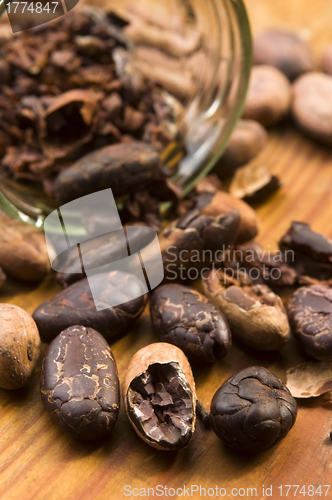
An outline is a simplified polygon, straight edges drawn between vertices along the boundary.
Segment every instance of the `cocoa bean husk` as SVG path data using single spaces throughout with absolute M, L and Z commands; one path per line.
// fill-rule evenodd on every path
M 92 137 L 96 123 L 96 112 L 97 108 L 96 95 L 92 92 L 79 89 L 75 89 L 64 93 L 54 99 L 52 103 L 44 113 L 41 119 L 41 123 L 40 140 L 43 151 L 48 157 L 53 159 L 65 157 L 80 146 L 90 141 Z

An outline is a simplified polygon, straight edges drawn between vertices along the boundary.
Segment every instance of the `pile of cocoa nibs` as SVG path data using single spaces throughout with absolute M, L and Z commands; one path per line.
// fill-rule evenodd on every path
M 6 151 L 1 167 L 9 176 L 38 178 L 64 202 L 87 193 L 87 161 L 82 158 L 66 169 L 62 163 L 67 154 L 77 154 L 77 140 L 81 148 L 92 148 L 87 157 L 97 172 L 105 171 L 102 188 L 112 187 L 120 197 L 124 188 L 136 194 L 122 210 L 123 223 L 139 229 L 145 225 L 154 227 L 158 232 L 164 270 L 163 282 L 147 294 L 142 282 L 128 271 L 111 271 L 87 276 L 75 267 L 76 252 L 67 251 L 65 266 L 68 272 L 52 276 L 63 288 L 58 294 L 38 306 L 31 316 L 15 305 L 0 303 L 0 388 L 17 389 L 27 384 L 38 361 L 41 342 L 50 344 L 42 361 L 40 388 L 43 404 L 60 428 L 85 441 L 102 442 L 109 437 L 117 420 L 122 399 L 129 422 L 139 437 L 158 450 L 178 450 L 188 446 L 195 433 L 197 416 L 228 446 L 240 452 L 261 452 L 286 437 L 297 419 L 297 399 L 324 395 L 330 405 L 329 392 L 332 388 L 332 241 L 303 222 L 294 221 L 280 238 L 278 251 L 266 253 L 256 240 L 259 230 L 258 216 L 250 204 L 266 198 L 281 185 L 277 178 L 249 163 L 264 147 L 268 135 L 265 129 L 285 117 L 291 109 L 300 127 L 313 137 L 328 143 L 328 119 L 323 132 L 318 126 L 323 122 L 311 112 L 309 127 L 305 110 L 311 99 L 320 99 L 332 77 L 313 72 L 309 47 L 293 34 L 270 29 L 255 39 L 255 63 L 244 114 L 213 174 L 200 181 L 191 194 L 182 200 L 162 175 L 163 165 L 158 153 L 171 137 L 150 135 L 151 129 L 162 124 L 153 95 L 161 90 L 155 83 L 138 91 L 125 63 L 127 57 L 118 18 L 110 16 L 111 25 L 95 24 L 86 13 L 65 17 L 65 31 L 44 27 L 36 31 L 32 39 L 26 34 L 2 43 L 8 53 L 2 74 L 3 107 L 11 101 L 11 112 L 2 112 L 0 120 Z M 52 273 L 43 233 L 0 214 L 0 285 L 6 288 L 6 278 L 39 282 Z M 286 347 L 293 334 L 305 362 L 288 370 L 286 384 L 263 366 L 249 366 L 224 381 L 211 398 L 208 412 L 198 400 L 193 373 L 207 364 L 222 363 L 232 349 L 232 342 L 244 353 L 276 352 Z M 148 304 L 156 342 L 136 351 L 119 380 L 116 362 L 109 346 L 136 326 Z M 80 245 L 86 269 L 97 268 L 120 252 L 112 235 L 104 234 Z M 91 117 L 81 136 L 62 140 L 67 115 L 79 120 Z M 104 303 L 115 294 L 123 299 L 119 306 L 97 310 L 91 289 L 103 289 Z M 171 210 L 161 215 L 158 202 L 161 198 L 173 202 Z M 221 189 L 221 179 L 234 175 L 229 193 Z M 102 213 L 99 220 L 82 220 L 82 225 L 103 224 Z M 90 68 L 92 59 L 100 61 L 99 71 Z M 89 92 L 100 94 L 98 102 L 86 97 Z M 123 160 L 123 143 L 131 154 Z M 123 177 L 124 165 L 133 176 Z M 328 51 L 324 57 L 324 67 L 328 69 Z M 121 109 L 118 120 L 109 117 Z M 138 177 L 136 167 L 146 166 Z M 95 175 L 94 191 L 101 180 Z M 135 300 L 127 293 L 135 288 Z M 20 52 L 24 40 L 25 58 Z M 32 48 L 32 40 L 42 37 Z M 39 155 L 35 162 L 30 159 L 33 154 Z

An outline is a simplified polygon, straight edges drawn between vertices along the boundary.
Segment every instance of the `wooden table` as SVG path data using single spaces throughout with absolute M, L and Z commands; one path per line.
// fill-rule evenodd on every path
M 246 488 L 257 488 L 257 498 L 264 498 L 263 489 L 272 486 L 272 499 L 279 498 L 278 486 L 287 484 L 320 486 L 332 482 L 332 444 L 328 436 L 332 426 L 331 410 L 323 406 L 323 398 L 301 402 L 296 425 L 285 439 L 272 449 L 253 457 L 242 456 L 225 448 L 212 432 L 206 431 L 199 422 L 197 431 L 189 447 L 178 453 L 156 452 L 138 438 L 131 427 L 122 408 L 111 439 L 100 448 L 76 442 L 58 429 L 44 409 L 40 399 L 38 382 L 40 365 L 27 389 L 14 392 L 0 391 L 0 498 L 7 500 L 107 500 L 124 498 L 124 486 L 129 484 L 131 488 L 154 488 L 158 485 L 176 488 L 198 484 L 206 488 L 227 488 L 226 497 L 233 498 L 232 488 L 242 489 L 238 498 L 248 498 Z M 260 243 L 275 249 L 278 238 L 288 227 L 292 219 L 310 222 L 314 228 L 332 237 L 331 195 L 332 185 L 332 153 L 315 145 L 302 137 L 290 127 L 271 130 L 269 144 L 260 159 L 273 171 L 281 176 L 283 189 L 257 210 L 261 219 Z M 254 31 L 266 26 L 277 25 L 295 28 L 310 36 L 317 60 L 325 43 L 332 41 L 332 0 L 246 0 Z M 246 353 L 235 345 L 225 359 L 208 368 L 195 371 L 199 399 L 208 405 L 216 389 L 233 373 L 248 366 L 256 364 L 269 368 L 284 380 L 286 369 L 302 360 L 296 349 L 296 345 L 294 340 L 277 354 Z M 0 291 L 0 301 L 17 304 L 31 313 L 40 302 L 54 295 L 58 289 L 51 277 L 38 286 L 19 285 L 11 281 Z M 130 357 L 142 346 L 157 340 L 151 329 L 149 317 L 145 314 L 134 331 L 112 345 L 121 381 Z M 332 486 L 327 497 L 323 486 L 321 498 L 332 498 Z M 199 497 L 199 491 L 193 498 L 209 498 L 203 494 Z

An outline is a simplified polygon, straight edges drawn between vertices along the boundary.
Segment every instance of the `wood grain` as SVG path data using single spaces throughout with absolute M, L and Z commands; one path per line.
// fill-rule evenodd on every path
M 212 432 L 204 430 L 200 423 L 190 446 L 179 453 L 158 452 L 142 442 L 131 428 L 122 408 L 111 439 L 100 448 L 78 443 L 60 431 L 43 408 L 39 393 L 40 364 L 27 389 L 14 392 L 0 391 L 0 498 L 7 500 L 107 500 L 124 498 L 124 486 L 151 488 L 162 485 L 172 488 L 201 484 L 204 488 L 227 488 L 227 498 L 236 498 L 231 492 L 232 488 L 257 488 L 257 498 L 264 498 L 262 487 L 273 486 L 273 499 L 280 498 L 277 488 L 281 484 L 318 485 L 330 484 L 332 476 L 332 444 L 328 436 L 332 426 L 331 410 L 323 406 L 324 397 L 301 403 L 295 427 L 283 441 L 273 448 L 256 456 L 249 457 L 227 450 Z M 261 220 L 260 242 L 266 247 L 275 248 L 280 235 L 286 230 L 292 220 L 303 220 L 311 223 L 315 229 L 332 237 L 331 197 L 332 183 L 332 153 L 304 138 L 288 125 L 271 130 L 269 144 L 258 160 L 263 162 L 275 173 L 280 175 L 283 185 L 282 190 L 257 210 Z M 332 41 L 332 0 L 246 0 L 255 32 L 265 26 L 278 25 L 294 28 L 310 35 L 317 61 L 325 43 Z M 234 345 L 225 359 L 208 368 L 194 367 L 199 399 L 208 405 L 214 392 L 230 374 L 251 365 L 263 365 L 285 380 L 285 369 L 303 360 L 293 339 L 280 353 L 259 355 Z M 59 289 L 51 277 L 38 286 L 21 285 L 10 281 L 0 292 L 0 301 L 16 304 L 31 313 L 44 300 L 54 295 Z M 136 329 L 111 346 L 117 363 L 121 382 L 131 356 L 141 347 L 156 340 L 147 313 L 139 321 Z M 332 486 L 328 496 L 319 498 L 332 498 Z

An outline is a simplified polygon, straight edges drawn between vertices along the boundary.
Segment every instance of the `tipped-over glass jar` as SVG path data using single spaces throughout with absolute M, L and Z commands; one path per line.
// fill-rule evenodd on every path
M 171 179 L 183 194 L 188 193 L 199 179 L 207 174 L 219 158 L 242 111 L 251 65 L 251 39 L 249 23 L 242 0 L 105 0 L 101 5 L 107 12 L 96 7 L 80 5 L 62 17 L 61 22 L 53 21 L 19 33 L 11 33 L 7 42 L 2 41 L 0 49 L 4 67 L 0 67 L 0 152 L 0 208 L 9 214 L 42 228 L 45 216 L 61 204 L 53 189 L 56 178 L 83 156 L 109 144 L 130 143 L 133 139 L 147 142 L 156 148 L 164 164 L 163 175 Z M 88 23 L 80 20 L 70 23 L 70 17 L 80 11 L 89 17 Z M 112 188 L 112 181 L 105 180 L 101 188 Z M 91 181 L 89 192 L 99 191 Z M 86 91 L 95 93 L 92 100 L 87 96 Z M 135 95 L 135 84 L 139 95 Z M 5 38 L 3 29 L 0 35 Z

